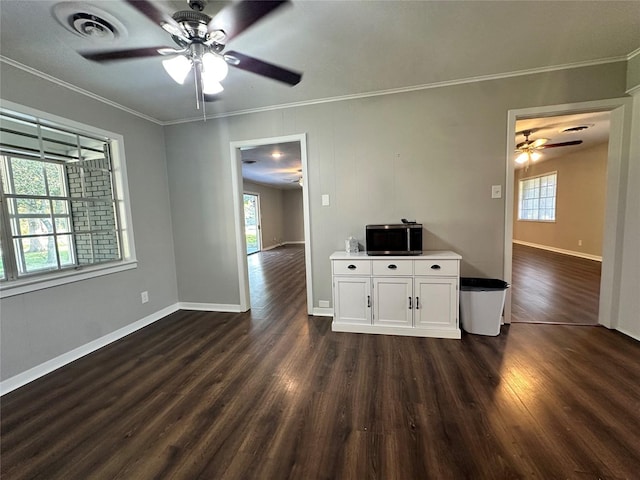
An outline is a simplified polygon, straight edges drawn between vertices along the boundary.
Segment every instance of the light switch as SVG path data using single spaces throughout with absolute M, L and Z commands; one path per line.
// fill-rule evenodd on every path
M 502 198 L 502 194 L 501 185 L 493 185 L 492 187 L 491 194 L 491 198 L 496 199 Z
M 322 194 L 321 198 L 322 204 L 322 206 L 329 206 L 330 204 L 329 195 L 327 194 Z

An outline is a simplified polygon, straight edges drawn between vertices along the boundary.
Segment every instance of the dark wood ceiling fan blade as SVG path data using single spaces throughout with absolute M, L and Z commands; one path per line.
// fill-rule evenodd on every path
M 207 27 L 209 33 L 219 30 L 225 31 L 225 41 L 232 39 L 261 19 L 280 7 L 291 3 L 290 0 L 244 0 L 233 4 L 225 8 L 212 18 Z
M 225 60 L 231 65 L 237 68 L 257 74 L 278 81 L 294 86 L 301 81 L 302 74 L 249 56 L 233 51 L 224 54 Z
M 203 97 L 204 101 L 207 102 L 213 102 L 221 100 L 223 98 L 218 94 L 204 94 Z
M 583 143 L 583 141 L 581 140 L 577 140 L 573 141 L 563 142 L 552 144 L 547 144 L 540 147 L 538 148 L 542 149 L 558 147 L 576 145 Z
M 154 4 L 147 0 L 126 0 L 129 5 L 130 5 L 148 18 L 171 34 L 179 37 L 184 40 L 188 40 L 179 24 L 167 13 L 157 8 Z
M 161 55 L 158 50 L 168 49 L 165 47 L 146 47 L 144 48 L 95 52 L 79 52 L 80 55 L 86 59 L 98 62 L 103 62 L 123 60 L 157 56 Z

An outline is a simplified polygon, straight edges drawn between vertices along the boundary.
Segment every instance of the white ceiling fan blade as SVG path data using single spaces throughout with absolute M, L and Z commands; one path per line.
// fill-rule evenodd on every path
M 530 145 L 531 148 L 537 148 L 545 144 L 550 140 L 546 138 L 539 138 L 532 142 Z

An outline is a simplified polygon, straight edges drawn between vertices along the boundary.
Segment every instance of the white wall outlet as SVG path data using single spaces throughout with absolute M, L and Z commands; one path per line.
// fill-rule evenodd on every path
M 502 198 L 502 190 L 501 185 L 492 185 L 491 190 L 491 198 L 496 199 Z
M 582 246 L 582 240 L 578 240 L 578 246 Z
M 320 308 L 329 308 L 330 306 L 330 302 L 326 300 L 319 300 L 319 302 L 318 303 Z
M 329 194 L 322 194 L 321 198 L 322 206 L 329 206 L 330 204 Z
M 149 300 L 149 296 L 148 291 L 144 291 L 140 293 L 141 297 L 141 301 L 143 304 L 148 302 Z

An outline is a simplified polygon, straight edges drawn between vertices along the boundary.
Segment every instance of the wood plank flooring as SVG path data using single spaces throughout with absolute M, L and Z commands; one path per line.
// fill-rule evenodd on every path
M 512 322 L 557 323 L 596 325 L 598 321 L 601 263 L 596 261 L 558 253 L 513 243 L 512 287 Z
M 260 254 L 252 271 L 253 287 L 259 279 L 265 292 L 253 298 L 254 309 L 245 314 L 180 311 L 1 398 L 1 473 L 3 479 L 446 479 L 637 479 L 640 471 L 640 343 L 617 332 L 590 326 L 511 324 L 497 338 L 463 334 L 461 341 L 330 332 L 330 318 L 306 316 L 303 249 L 286 248 Z

